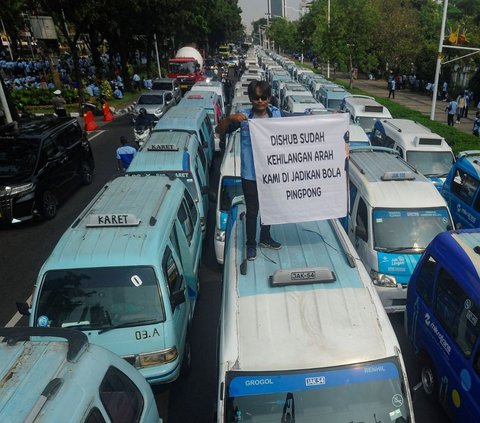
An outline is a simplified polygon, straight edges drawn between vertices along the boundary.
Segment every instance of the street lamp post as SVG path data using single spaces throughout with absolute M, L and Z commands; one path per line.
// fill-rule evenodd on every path
M 330 32 L 330 0 L 328 0 L 327 7 L 327 29 L 328 35 Z M 327 61 L 327 78 L 330 78 L 330 61 L 328 56 Z
M 442 58 L 442 53 L 443 43 L 445 31 L 446 18 L 448 5 L 448 0 L 444 0 L 444 7 L 442 19 L 441 33 L 440 35 L 439 46 L 437 55 L 437 59 L 435 75 L 434 86 L 430 119 L 433 120 L 435 119 L 435 114 L 436 102 L 438 90 L 439 77 Z

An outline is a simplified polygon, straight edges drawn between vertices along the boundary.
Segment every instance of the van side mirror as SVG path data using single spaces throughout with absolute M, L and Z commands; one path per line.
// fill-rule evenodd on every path
M 20 314 L 24 316 L 30 316 L 31 312 L 29 305 L 25 302 L 16 302 L 17 309 Z
M 181 290 L 174 291 L 171 295 L 171 299 L 170 300 L 172 308 L 173 309 L 174 309 L 179 305 L 185 303 L 186 299 L 185 294 L 185 289 L 181 289 Z
M 365 227 L 363 226 L 357 226 L 355 229 L 355 235 L 362 239 L 362 240 L 366 241 L 367 239 L 367 231 Z

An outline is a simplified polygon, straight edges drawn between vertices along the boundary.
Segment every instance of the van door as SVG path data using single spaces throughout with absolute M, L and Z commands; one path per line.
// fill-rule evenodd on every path
M 82 131 L 78 125 L 68 125 L 68 127 L 64 128 L 53 136 L 53 138 L 58 146 L 60 152 L 66 156 L 61 160 L 65 160 L 65 168 L 66 176 L 65 185 L 68 187 L 73 188 L 73 179 L 80 178 L 83 154 L 81 139 L 82 139 Z
M 48 137 L 43 142 L 40 154 L 39 166 L 38 171 L 39 185 L 37 193 L 40 200 L 47 191 L 52 194 L 57 198 L 63 197 L 71 180 L 73 163 L 65 151 L 61 151 L 55 141 L 52 137 Z
M 357 251 L 360 257 L 369 271 L 374 267 L 373 263 L 366 264 L 370 255 L 369 252 L 370 249 L 369 244 L 371 236 L 371 227 L 367 205 L 361 195 L 358 195 L 357 198 L 350 221 L 350 225 L 349 236 Z
M 166 284 L 168 299 L 165 303 L 167 317 L 170 313 L 172 317 L 172 326 L 174 339 L 169 339 L 168 335 L 171 331 L 165 331 L 166 335 L 165 344 L 171 346 L 175 346 L 182 357 L 185 344 L 188 322 L 188 318 L 190 314 L 190 303 L 187 296 L 185 278 L 179 259 L 169 246 L 166 246 L 162 260 L 162 270 Z M 182 295 L 182 291 L 184 296 L 184 301 L 179 300 Z

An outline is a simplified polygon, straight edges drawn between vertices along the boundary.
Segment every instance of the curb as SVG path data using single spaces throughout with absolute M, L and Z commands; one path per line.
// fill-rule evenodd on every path
M 115 115 L 121 114 L 121 115 L 129 113 L 134 109 L 134 105 L 132 104 L 128 106 L 127 107 L 114 112 Z

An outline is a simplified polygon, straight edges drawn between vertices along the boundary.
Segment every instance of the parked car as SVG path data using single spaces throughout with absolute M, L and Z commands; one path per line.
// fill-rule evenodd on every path
M 157 79 L 152 82 L 152 90 L 157 91 L 167 91 L 172 93 L 176 103 L 178 104 L 181 99 L 182 95 L 180 86 L 177 80 L 173 78 L 160 78 L 162 79 Z
M 38 118 L 25 122 L 14 123 L 0 127 L 0 223 L 16 223 L 36 217 L 51 219 L 56 216 L 59 204 L 79 185 L 87 185 L 92 182 L 95 163 L 90 144 L 86 134 L 81 128 L 76 118 L 60 117 L 50 117 L 46 118 Z
M 153 90 L 148 93 L 141 95 L 135 104 L 134 111 L 136 117 L 139 113 L 141 108 L 144 108 L 148 114 L 154 115 L 157 120 L 169 109 L 176 104 L 175 100 L 171 91 L 153 91 Z

